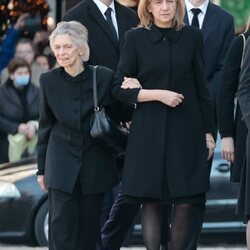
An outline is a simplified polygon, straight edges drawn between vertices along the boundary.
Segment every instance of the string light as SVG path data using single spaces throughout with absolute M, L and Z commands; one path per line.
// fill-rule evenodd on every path
M 9 26 L 14 24 L 17 20 L 20 15 L 24 13 L 29 13 L 31 17 L 34 17 L 38 15 L 41 17 L 41 25 L 42 29 L 47 29 L 47 22 L 49 10 L 49 6 L 46 0 L 0 0 L 0 11 L 1 15 L 0 22 L 0 42 L 4 37 Z

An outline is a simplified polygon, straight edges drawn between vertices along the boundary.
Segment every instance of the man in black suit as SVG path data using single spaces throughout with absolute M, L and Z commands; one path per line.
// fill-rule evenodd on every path
M 73 20 L 81 22 L 88 30 L 89 34 L 89 39 L 90 55 L 89 64 L 102 65 L 114 70 L 116 70 L 118 63 L 120 50 L 124 42 L 124 33 L 130 29 L 138 25 L 138 19 L 135 12 L 113 0 L 85 0 L 82 1 L 67 12 L 63 18 L 63 20 L 68 21 Z M 111 16 L 111 23 L 110 20 L 110 14 Z
M 185 0 L 186 10 L 185 23 L 189 25 L 195 26 L 201 30 L 203 34 L 204 46 L 204 52 L 205 72 L 212 101 L 214 116 L 216 122 L 216 104 L 218 89 L 220 82 L 222 65 L 227 51 L 234 37 L 234 21 L 232 16 L 220 7 L 212 3 L 208 0 Z M 205 204 L 200 204 L 195 206 L 192 217 L 192 227 L 189 231 L 189 237 L 187 241 L 186 248 L 188 250 L 193 250 L 197 249 L 197 245 L 201 231 L 203 219 L 205 211 Z M 210 160 L 208 165 L 211 169 L 212 160 Z
M 68 21 L 73 20 L 81 22 L 88 30 L 89 34 L 89 39 L 88 43 L 90 48 L 90 54 L 89 63 L 95 65 L 103 65 L 115 71 L 119 60 L 120 50 L 124 43 L 124 35 L 126 31 L 138 25 L 138 19 L 136 13 L 132 10 L 124 6 L 113 0 L 84 0 L 68 11 L 62 20 Z M 121 194 L 119 194 L 110 215 L 107 226 L 103 235 L 105 238 L 106 246 L 110 248 L 114 245 L 120 245 L 124 238 L 139 208 L 137 205 L 122 203 L 123 199 Z M 115 186 L 112 192 L 105 193 L 105 197 L 101 222 L 101 226 L 103 226 L 107 219 L 119 187 Z M 100 242 L 96 244 L 98 249 L 102 249 Z M 123 163 L 119 162 L 121 167 Z

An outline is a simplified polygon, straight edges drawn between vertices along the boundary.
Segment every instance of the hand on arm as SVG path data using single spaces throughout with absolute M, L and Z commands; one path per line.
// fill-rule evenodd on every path
M 141 89 L 142 87 L 140 83 L 136 78 L 132 78 L 124 77 L 124 80 L 121 86 L 121 88 L 126 89 L 140 88 Z

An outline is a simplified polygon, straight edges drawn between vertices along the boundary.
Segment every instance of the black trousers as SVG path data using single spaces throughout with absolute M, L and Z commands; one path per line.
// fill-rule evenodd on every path
M 65 193 L 58 190 L 49 189 L 49 250 L 95 250 L 97 236 L 104 194 L 103 193 L 85 196 L 81 195 L 81 188 L 78 182 L 72 194 Z
M 110 213 L 109 218 L 102 229 L 101 233 L 103 249 L 106 250 L 118 250 L 122 245 L 130 229 L 133 224 L 134 219 L 140 208 L 142 204 L 136 203 L 128 203 L 125 197 L 121 191 L 121 185 L 120 189 L 113 205 Z M 162 228 L 162 236 L 161 243 L 165 250 L 167 248 L 169 237 L 169 215 L 167 211 L 169 211 L 169 206 L 165 205 L 163 209 Z
M 130 228 L 133 224 L 134 219 L 141 206 L 140 204 L 127 203 L 124 196 L 121 192 L 121 190 L 119 190 L 119 192 L 112 207 L 109 217 L 109 218 L 102 229 L 101 233 L 103 248 L 106 250 L 117 250 L 121 247 L 124 240 L 125 239 Z

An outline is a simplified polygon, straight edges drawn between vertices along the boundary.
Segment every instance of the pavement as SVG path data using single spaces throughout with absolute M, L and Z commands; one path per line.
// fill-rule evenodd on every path
M 199 249 L 197 250 L 245 250 L 247 249 L 246 246 L 211 246 L 213 247 L 205 246 L 201 246 L 197 248 Z M 8 245 L 0 244 L 0 250 L 48 250 L 48 248 L 40 247 L 36 247 L 18 246 Z M 130 247 L 128 248 L 121 248 L 121 250 L 147 250 L 143 247 Z

